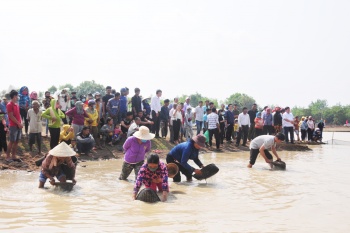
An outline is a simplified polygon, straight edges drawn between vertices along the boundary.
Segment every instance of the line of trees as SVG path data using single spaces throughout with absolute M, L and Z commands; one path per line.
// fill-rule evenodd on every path
M 291 109 L 294 116 L 313 116 L 317 120 L 325 120 L 327 124 L 341 125 L 345 124 L 346 120 L 350 119 L 350 105 L 343 106 L 339 104 L 332 106 L 328 106 L 327 100 L 318 99 L 314 102 L 311 102 L 307 108 L 295 106 Z M 243 93 L 235 93 L 230 96 L 223 101 L 218 101 L 217 99 L 204 96 L 199 93 L 179 96 L 179 102 L 184 102 L 187 97 L 191 98 L 190 102 L 191 106 L 196 107 L 201 99 L 203 102 L 206 100 L 213 102 L 216 107 L 219 108 L 221 104 L 237 104 L 240 110 L 244 107 L 251 108 L 254 103 L 257 101 L 252 97 Z M 77 96 L 84 95 L 91 93 L 100 92 L 103 96 L 105 92 L 105 88 L 102 84 L 98 84 L 94 80 L 90 81 L 85 81 L 74 87 L 73 85 L 68 83 L 64 85 L 58 87 L 54 86 L 54 85 L 47 89 L 53 94 L 58 90 L 61 90 L 68 87 L 71 91 L 77 91 Z M 5 90 L 0 92 L 1 97 L 5 95 L 7 91 Z M 43 96 L 43 92 L 38 92 L 39 96 Z M 9 86 L 10 89 L 15 89 L 13 86 Z M 261 105 L 257 108 L 261 110 Z M 132 95 L 132 91 L 130 97 L 130 99 Z

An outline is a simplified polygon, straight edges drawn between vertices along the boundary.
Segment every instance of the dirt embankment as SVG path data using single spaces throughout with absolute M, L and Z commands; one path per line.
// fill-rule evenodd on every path
M 23 162 L 10 162 L 10 163 L 5 160 L 5 153 L 0 158 L 0 170 L 10 169 L 13 170 L 20 170 L 35 171 L 40 169 L 40 167 L 36 166 L 35 162 L 49 151 L 49 146 L 50 138 L 43 137 L 42 154 L 38 155 L 37 151 L 35 146 L 33 146 L 33 151 L 30 153 L 28 143 L 28 138 L 23 137 L 19 145 L 18 152 L 18 156 Z M 116 159 L 123 158 L 123 153 L 121 149 L 122 142 L 120 144 L 112 147 L 108 146 L 101 150 L 96 150 L 93 155 L 99 159 Z M 166 139 L 160 138 L 152 140 L 152 151 L 159 154 L 160 158 L 165 158 L 167 154 L 175 145 L 169 142 L 169 138 Z M 212 151 L 218 153 L 232 153 L 236 152 L 249 151 L 249 142 L 247 147 L 240 146 L 235 148 L 235 143 L 229 143 L 225 142 L 221 146 L 221 151 L 215 151 L 215 142 L 213 142 L 213 148 L 203 148 L 201 152 L 203 153 L 207 153 Z M 307 146 L 310 144 L 315 145 L 319 145 L 319 143 L 301 143 L 297 142 L 294 144 L 288 144 L 282 143 L 278 146 L 277 150 L 298 151 L 307 151 L 312 150 Z M 91 157 L 85 156 L 80 156 L 79 161 L 96 160 Z

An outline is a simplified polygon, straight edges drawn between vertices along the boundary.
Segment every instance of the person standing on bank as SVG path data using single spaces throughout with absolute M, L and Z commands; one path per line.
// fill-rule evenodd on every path
M 160 115 L 161 108 L 160 97 L 162 96 L 162 92 L 161 90 L 157 90 L 156 92 L 156 96 L 153 96 L 151 100 L 151 112 L 152 120 L 154 123 L 151 132 L 155 134 L 155 138 L 159 138 L 160 119 Z
M 294 143 L 294 117 L 292 113 L 290 112 L 290 108 L 288 107 L 285 108 L 285 114 L 284 112 L 282 116 L 283 120 L 282 123 L 284 131 L 285 138 L 285 142 L 288 143 L 289 143 L 288 133 L 290 134 L 291 142 L 293 145 Z
M 216 111 L 216 109 L 214 106 L 211 110 L 211 112 L 207 117 L 208 126 L 209 136 L 209 146 L 212 147 L 212 139 L 213 135 L 215 136 L 216 146 L 216 150 L 219 151 L 220 151 L 220 130 L 219 117 Z
M 256 117 L 257 111 L 257 104 L 254 103 L 252 106 L 251 110 L 248 111 L 248 114 L 250 118 L 250 126 L 248 134 L 248 141 L 252 141 L 250 140 L 254 139 L 255 135 L 255 121 L 254 121 Z
M 50 103 L 51 107 L 47 109 L 42 113 L 42 117 L 48 119 L 49 119 L 49 131 L 51 136 L 50 141 L 50 148 L 52 149 L 56 146 L 57 146 L 59 141 L 60 135 L 61 119 L 65 118 L 65 114 L 60 110 L 60 105 L 58 101 L 54 99 L 52 99 Z
M 197 133 L 196 135 L 200 134 L 203 126 L 203 118 L 204 114 L 203 107 L 203 101 L 199 101 L 198 106 L 195 108 L 194 115 L 195 120 L 196 124 Z
M 239 130 L 236 143 L 236 147 L 238 147 L 243 133 L 243 142 L 242 146 L 246 147 L 247 138 L 250 125 L 250 118 L 248 114 L 247 113 L 248 111 L 246 107 L 244 107 L 243 110 L 243 112 L 239 114 L 238 118 L 238 122 Z
M 10 95 L 11 101 L 7 104 L 6 109 L 8 114 L 9 122 L 9 142 L 7 146 L 6 157 L 6 161 L 9 162 L 15 161 L 19 161 L 21 160 L 17 159 L 16 155 L 18 144 L 21 138 L 23 125 L 22 127 L 22 125 L 20 112 L 20 108 L 18 104 L 18 92 L 14 90 L 13 89 L 10 93 Z M 12 157 L 9 155 L 12 154 Z
M 274 155 L 276 156 L 277 160 L 280 160 L 276 150 L 276 143 L 281 143 L 284 139 L 285 141 L 285 136 L 281 133 L 279 133 L 275 136 L 271 135 L 262 135 L 257 137 L 253 140 L 251 141 L 250 148 L 250 161 L 247 167 L 250 168 L 254 165 L 258 155 L 259 155 L 259 152 L 265 160 L 265 162 L 269 164 L 272 167 L 273 158 L 268 149 L 272 148 L 271 149 Z
M 139 171 L 144 162 L 146 153 L 148 153 L 151 149 L 151 139 L 153 139 L 155 135 L 151 133 L 149 133 L 149 129 L 145 126 L 141 126 L 137 132 L 136 132 L 125 141 L 123 148 L 125 152 L 123 165 L 122 167 L 122 171 L 120 175 L 119 180 L 126 180 L 132 171 L 133 169 L 135 173 L 135 181 Z
M 185 175 L 188 181 L 192 181 L 192 173 L 196 174 L 201 175 L 201 170 L 193 168 L 188 164 L 188 160 L 192 160 L 201 168 L 205 167 L 199 159 L 199 149 L 205 147 L 205 143 L 206 139 L 204 135 L 200 134 L 195 136 L 191 139 L 176 146 L 169 152 L 166 158 L 166 163 L 175 163 L 179 168 L 179 173 L 176 174 L 173 179 L 174 182 L 181 182 L 181 173 Z

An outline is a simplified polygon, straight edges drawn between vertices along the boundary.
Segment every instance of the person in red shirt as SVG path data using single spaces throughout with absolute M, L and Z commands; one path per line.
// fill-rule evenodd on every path
M 10 96 L 11 100 L 6 106 L 8 114 L 9 120 L 9 132 L 10 134 L 8 148 L 6 154 L 6 160 L 7 162 L 18 161 L 22 161 L 19 159 L 17 159 L 16 154 L 17 149 L 19 140 L 21 139 L 22 129 L 23 127 L 21 121 L 20 111 L 18 103 L 18 92 L 14 90 L 13 89 L 10 93 Z M 10 153 L 12 153 L 12 157 L 11 158 Z

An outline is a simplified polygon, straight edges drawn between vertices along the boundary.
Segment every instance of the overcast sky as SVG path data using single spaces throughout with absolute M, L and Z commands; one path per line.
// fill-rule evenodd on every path
M 109 85 L 117 89 L 126 86 L 132 90 L 136 87 L 140 87 L 142 96 L 153 95 L 158 88 L 163 90 L 163 97 L 168 98 L 198 92 L 205 96 L 223 100 L 236 92 L 245 93 L 255 98 L 259 105 L 276 104 L 283 106 L 306 106 L 312 101 L 319 99 L 327 99 L 329 104 L 350 104 L 348 92 L 350 84 L 350 1 L 321 1 L 246 0 L 208 1 L 148 1 L 86 1 L 32 1 L 0 0 L 0 69 L 1 89 L 6 89 L 10 84 L 18 87 L 26 85 L 32 90 L 45 90 L 53 84 L 57 86 L 66 83 L 77 85 L 85 80 L 93 80 L 104 85 Z

